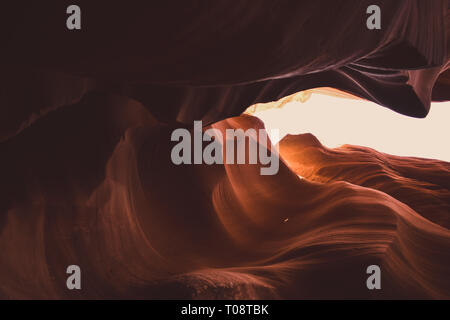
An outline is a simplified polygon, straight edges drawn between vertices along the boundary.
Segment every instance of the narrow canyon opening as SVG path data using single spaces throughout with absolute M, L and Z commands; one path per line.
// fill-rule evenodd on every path
M 389 109 L 381 107 L 375 103 L 355 97 L 334 89 L 320 88 L 297 93 L 274 102 L 250 106 L 244 113 L 257 117 L 263 121 L 268 132 L 272 129 L 279 129 L 279 138 L 271 137 L 272 143 L 276 144 L 288 134 L 294 135 L 308 133 L 313 134 L 325 147 L 334 148 L 347 144 L 363 146 L 375 149 L 380 152 L 401 156 L 418 157 L 450 161 L 450 149 L 445 147 L 445 137 L 450 136 L 450 127 L 447 122 L 450 117 L 450 102 L 433 102 L 430 112 L 426 118 L 415 118 L 399 114 Z

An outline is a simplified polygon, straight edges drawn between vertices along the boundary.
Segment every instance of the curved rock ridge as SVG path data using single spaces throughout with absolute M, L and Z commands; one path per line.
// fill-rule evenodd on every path
M 0 297 L 7 298 L 265 298 L 271 299 L 330 298 L 450 298 L 449 269 L 450 236 L 444 211 L 448 209 L 448 178 L 448 163 L 388 156 L 369 149 L 354 147 L 326 151 L 312 135 L 284 138 L 280 144 L 281 161 L 278 175 L 261 177 L 258 165 L 174 165 L 170 160 L 172 126 L 158 123 L 142 105 L 125 100 L 126 108 L 114 107 L 115 96 L 89 95 L 77 104 L 51 113 L 14 138 L 0 145 L 6 157 L 1 160 L 2 180 L 0 239 Z M 318 158 L 316 169 L 300 170 L 292 160 L 300 158 L 308 169 L 308 148 L 312 148 L 311 154 L 327 152 L 336 157 L 337 172 L 343 172 L 341 179 Z M 260 119 L 242 115 L 213 124 L 219 130 L 230 128 L 264 128 Z M 382 291 L 370 291 L 365 287 L 367 265 L 378 264 L 383 272 Z M 82 268 L 83 290 L 67 290 L 65 269 L 73 263 Z M 84 127 L 76 126 L 74 119 L 83 118 L 88 109 L 91 116 Z M 355 169 L 349 171 L 345 156 L 352 157 Z M 370 177 L 369 182 L 363 173 L 365 169 Z M 383 166 L 375 159 L 383 159 Z M 57 130 L 58 136 L 49 133 Z
M 303 135 L 289 135 L 282 139 L 279 144 L 280 152 L 288 166 L 296 173 L 308 180 L 326 183 L 333 181 L 342 181 L 382 191 L 407 204 L 424 217 L 446 228 L 450 228 L 450 163 L 438 160 L 407 157 L 402 157 L 381 153 L 369 148 L 359 146 L 345 145 L 339 148 L 330 149 L 325 147 L 311 134 Z

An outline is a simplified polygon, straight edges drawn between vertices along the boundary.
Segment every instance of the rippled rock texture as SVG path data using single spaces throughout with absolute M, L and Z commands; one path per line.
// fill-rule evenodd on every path
M 84 29 L 75 34 L 64 29 L 66 3 L 7 6 L 8 16 L 1 20 L 0 85 L 0 298 L 356 298 L 450 298 L 450 164 L 444 161 L 393 156 L 355 145 L 328 150 L 312 135 L 287 136 L 279 142 L 280 168 L 276 176 L 261 176 L 258 165 L 173 166 L 170 157 L 172 131 L 180 126 L 190 129 L 195 119 L 217 129 L 265 127 L 257 118 L 240 114 L 251 104 L 274 101 L 305 89 L 329 86 L 377 103 L 407 116 L 426 117 L 432 101 L 449 100 L 449 26 L 448 1 L 379 1 L 384 27 L 373 32 L 365 28 L 367 1 L 266 1 L 256 7 L 253 1 L 240 1 L 231 7 L 229 1 L 204 2 L 150 5 L 82 3 Z M 366 265 L 377 264 L 382 268 L 382 290 L 369 291 L 366 287 Z M 66 289 L 66 266 L 77 263 L 82 268 L 82 291 Z M 447 147 L 447 136 L 440 141 L 429 141 Z

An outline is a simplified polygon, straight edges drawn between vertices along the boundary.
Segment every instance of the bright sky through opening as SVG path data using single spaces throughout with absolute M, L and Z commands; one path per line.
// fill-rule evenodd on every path
M 405 116 L 366 100 L 341 98 L 317 93 L 313 93 L 309 100 L 304 103 L 296 102 L 287 103 L 281 108 L 255 112 L 253 115 L 261 119 L 270 133 L 270 129 L 279 129 L 279 139 L 283 138 L 287 134 L 313 133 L 325 146 L 332 148 L 338 147 L 344 144 L 349 144 L 369 147 L 385 153 L 396 155 L 438 159 L 450 162 L 450 149 L 449 145 L 450 131 L 450 102 L 440 103 L 432 103 L 430 112 L 425 119 L 418 119 Z M 275 144 L 279 141 L 271 141 Z

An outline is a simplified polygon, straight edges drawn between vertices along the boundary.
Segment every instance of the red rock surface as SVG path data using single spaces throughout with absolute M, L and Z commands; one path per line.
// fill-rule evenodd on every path
M 275 176 L 261 176 L 258 165 L 174 166 L 170 159 L 170 133 L 179 126 L 191 127 L 194 119 L 222 130 L 229 128 L 263 128 L 259 119 L 239 115 L 253 103 L 273 101 L 302 90 L 319 87 L 336 88 L 410 116 L 425 117 L 432 101 L 449 100 L 448 51 L 449 20 L 447 0 L 378 1 L 383 13 L 383 30 L 371 32 L 365 28 L 365 11 L 371 1 L 318 1 L 265 2 L 257 6 L 250 0 L 231 6 L 228 1 L 150 5 L 121 5 L 109 2 L 108 7 L 92 1 L 83 3 L 83 30 L 74 34 L 64 29 L 66 2 L 54 4 L 5 5 L 6 16 L 0 24 L 0 89 L 0 298 L 450 298 L 449 163 L 436 160 L 396 157 L 358 146 L 327 149 L 311 135 L 289 136 L 280 141 L 281 168 Z M 371 264 L 382 266 L 382 291 L 367 291 L 365 267 Z M 75 264 L 82 267 L 82 291 L 66 290 L 66 266 Z M 442 141 L 429 141 L 447 147 L 445 136 Z

